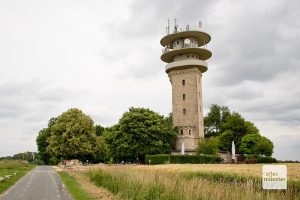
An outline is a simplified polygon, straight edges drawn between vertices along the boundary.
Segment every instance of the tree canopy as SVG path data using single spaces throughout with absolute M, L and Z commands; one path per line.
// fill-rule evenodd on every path
M 70 159 L 74 158 L 81 159 L 90 159 L 94 158 L 97 146 L 96 139 L 97 141 L 96 132 L 93 120 L 88 116 L 84 114 L 80 109 L 72 108 L 58 116 L 50 130 L 50 136 L 47 140 L 48 144 L 47 150 L 51 156 L 58 158 Z
M 239 113 L 235 112 L 231 112 L 227 106 L 221 106 L 214 104 L 210 106 L 210 110 L 204 118 L 205 132 L 205 137 L 208 138 L 213 136 L 219 138 L 219 149 L 222 151 L 231 151 L 231 145 L 234 140 L 236 147 L 236 152 L 238 153 L 251 154 L 255 154 L 254 148 L 256 144 L 261 138 L 258 128 L 251 122 L 244 119 Z M 261 147 L 257 147 L 258 151 L 262 152 L 262 145 Z M 271 141 L 269 142 L 273 145 Z M 267 152 L 271 151 L 266 150 Z M 266 141 L 263 142 L 266 143 Z
M 217 154 L 219 150 L 218 145 L 219 147 L 219 140 L 217 138 L 211 137 L 209 138 L 204 138 L 200 140 L 198 150 L 198 154 L 207 154 L 212 155 Z
M 47 141 L 47 140 L 50 136 L 50 132 L 51 128 L 55 122 L 56 118 L 51 118 L 48 123 L 48 127 L 41 130 L 40 130 L 38 135 L 36 139 L 36 141 L 38 148 L 38 155 L 39 159 L 43 161 L 46 164 L 53 164 L 51 163 L 50 162 L 50 155 L 47 151 L 47 148 L 49 144 Z
M 270 156 L 272 155 L 274 146 L 272 142 L 267 138 L 263 136 L 262 136 L 257 142 L 254 147 L 254 154 L 258 155 L 262 156 L 260 155 L 266 156 Z
M 142 108 L 130 108 L 129 111 L 124 113 L 119 121 L 119 123 L 105 131 L 104 136 L 109 148 L 110 156 L 116 161 L 134 161 L 138 158 L 143 160 L 146 154 L 170 153 L 172 144 L 176 141 L 177 132 L 172 126 L 169 119 L 155 112 L 148 109 Z

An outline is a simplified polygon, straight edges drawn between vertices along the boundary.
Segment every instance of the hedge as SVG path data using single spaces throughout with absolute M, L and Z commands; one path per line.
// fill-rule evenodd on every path
M 157 164 L 165 164 L 170 163 L 177 164 L 175 163 L 181 164 L 190 163 L 190 164 L 209 163 L 218 163 L 222 160 L 221 159 L 219 156 L 213 155 L 180 155 L 162 154 L 159 154 L 155 155 L 146 155 L 145 158 L 145 163 L 148 164 L 154 165 Z
M 259 163 L 277 163 L 277 160 L 274 158 L 267 156 L 265 157 L 257 157 L 256 162 Z

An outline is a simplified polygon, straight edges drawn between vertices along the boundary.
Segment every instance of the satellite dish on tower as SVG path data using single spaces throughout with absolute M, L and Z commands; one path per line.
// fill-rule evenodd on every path
M 190 45 L 189 44 L 191 43 L 190 39 L 186 39 L 184 40 L 184 44 Z

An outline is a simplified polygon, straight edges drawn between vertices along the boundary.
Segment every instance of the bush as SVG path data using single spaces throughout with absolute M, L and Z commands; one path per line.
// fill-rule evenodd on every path
M 170 163 L 170 156 L 172 155 L 168 154 L 158 154 L 156 155 L 146 155 L 145 158 L 145 163 L 148 164 L 153 164 L 151 165 L 158 164 L 163 164 Z
M 179 164 L 191 163 L 190 164 L 209 163 L 218 163 L 222 160 L 221 159 L 219 156 L 213 155 L 178 155 L 162 154 L 159 154 L 155 155 L 146 155 L 145 158 L 145 163 L 148 164 L 154 165 L 155 164 L 164 164 L 168 163 Z M 151 160 L 151 162 L 148 161 Z
M 217 154 L 219 150 L 218 148 L 219 144 L 219 139 L 217 138 L 211 137 L 209 138 L 205 138 L 201 140 L 200 139 L 198 150 L 198 152 L 196 153 L 200 154 L 215 155 Z
M 256 160 L 257 163 L 277 163 L 277 160 L 274 158 L 267 156 L 265 157 L 258 157 Z

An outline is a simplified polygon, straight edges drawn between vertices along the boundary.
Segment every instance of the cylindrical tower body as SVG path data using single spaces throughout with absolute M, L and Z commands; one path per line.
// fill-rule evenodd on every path
M 210 51 L 206 49 L 206 44 L 210 41 L 211 37 L 206 33 L 202 31 L 200 27 L 194 28 L 193 30 L 188 27 L 186 31 L 178 31 L 177 27 L 175 27 L 174 32 L 163 37 L 160 42 L 164 48 L 161 56 L 161 60 L 168 63 L 165 68 L 172 85 L 172 113 L 173 125 L 178 128 L 179 131 L 176 143 L 176 151 L 181 151 L 182 146 L 184 146 L 186 152 L 193 152 L 197 149 L 200 138 L 204 138 L 203 110 L 202 107 L 202 75 L 207 69 L 207 63 L 205 60 L 209 59 L 212 55 Z

